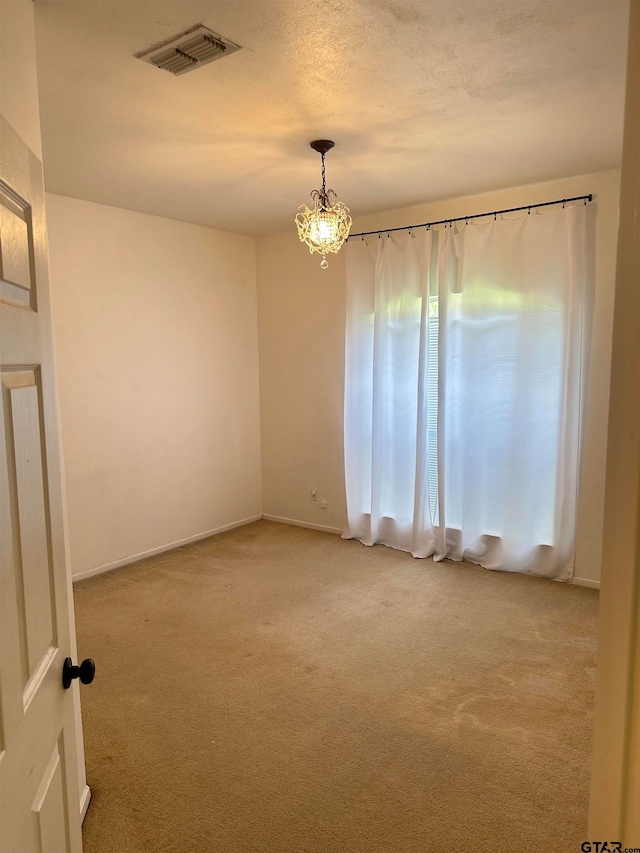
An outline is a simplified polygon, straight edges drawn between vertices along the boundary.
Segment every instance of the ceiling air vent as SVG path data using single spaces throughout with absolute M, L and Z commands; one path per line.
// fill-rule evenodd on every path
M 138 53 L 135 56 L 175 75 L 180 75 L 239 50 L 240 46 L 222 37 L 201 25 L 196 25 L 188 30 L 162 43 Z

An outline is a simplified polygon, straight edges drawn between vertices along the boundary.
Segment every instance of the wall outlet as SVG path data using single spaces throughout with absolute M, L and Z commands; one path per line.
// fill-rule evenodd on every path
M 320 508 L 322 509 L 326 509 L 328 506 L 328 504 L 326 500 L 321 500 L 320 503 Z

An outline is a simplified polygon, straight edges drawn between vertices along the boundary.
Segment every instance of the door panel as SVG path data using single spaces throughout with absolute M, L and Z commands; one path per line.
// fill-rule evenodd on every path
M 46 467 L 38 370 L 32 369 L 4 370 L 1 376 L 5 400 L 4 410 L 7 454 L 10 479 L 9 488 L 15 547 L 14 560 L 18 598 L 18 619 L 20 626 L 20 653 L 25 683 L 30 682 L 51 648 L 56 646 L 54 605 L 50 573 L 52 569 L 46 506 L 48 502 L 45 474 Z
M 58 744 L 56 744 L 36 794 L 32 807 L 34 834 L 34 849 L 40 853 L 47 853 L 47 851 L 59 851 L 66 853 L 69 849 L 69 837 L 65 820 L 65 781 L 64 777 L 65 771 Z
M 2 264 L 0 271 L 0 278 L 5 282 L 26 290 L 30 292 L 32 281 L 32 261 L 30 249 L 32 245 L 32 234 L 30 226 L 29 206 L 13 194 L 8 186 L 0 184 L 0 231 L 2 242 L 0 249 L 0 260 Z

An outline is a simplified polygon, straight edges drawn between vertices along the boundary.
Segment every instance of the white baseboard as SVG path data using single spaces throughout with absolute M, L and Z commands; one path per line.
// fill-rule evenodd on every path
M 84 822 L 90 802 L 91 798 L 91 791 L 88 785 L 85 786 L 80 799 L 80 811 L 81 823 Z
M 600 581 L 597 581 L 585 578 L 573 577 L 571 582 L 575 585 L 591 588 L 600 589 Z
M 301 527 L 329 533 L 341 535 L 343 531 L 339 528 L 330 527 L 300 520 L 263 514 L 262 518 L 269 521 Z
M 263 515 L 259 514 L 254 516 L 239 520 L 165 545 L 143 552 L 94 568 L 72 575 L 72 581 L 75 582 L 125 566 L 152 556 L 195 542 L 262 519 Z

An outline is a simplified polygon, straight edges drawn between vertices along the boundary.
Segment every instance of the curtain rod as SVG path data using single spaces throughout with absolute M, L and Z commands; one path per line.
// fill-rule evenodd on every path
M 349 235 L 348 240 L 358 237 L 364 238 L 365 236 L 387 234 L 399 231 L 416 229 L 426 227 L 427 229 L 437 225 L 443 224 L 451 226 L 452 223 L 462 221 L 468 222 L 469 220 L 489 216 L 493 216 L 497 219 L 497 215 L 508 213 L 534 209 L 559 204 L 565 205 L 570 202 L 577 201 L 584 201 L 585 205 L 593 200 L 593 194 L 588 194 L 574 197 L 504 209 L 478 214 L 443 219 L 435 221 L 423 223 L 416 225 L 404 226 L 357 233 Z

